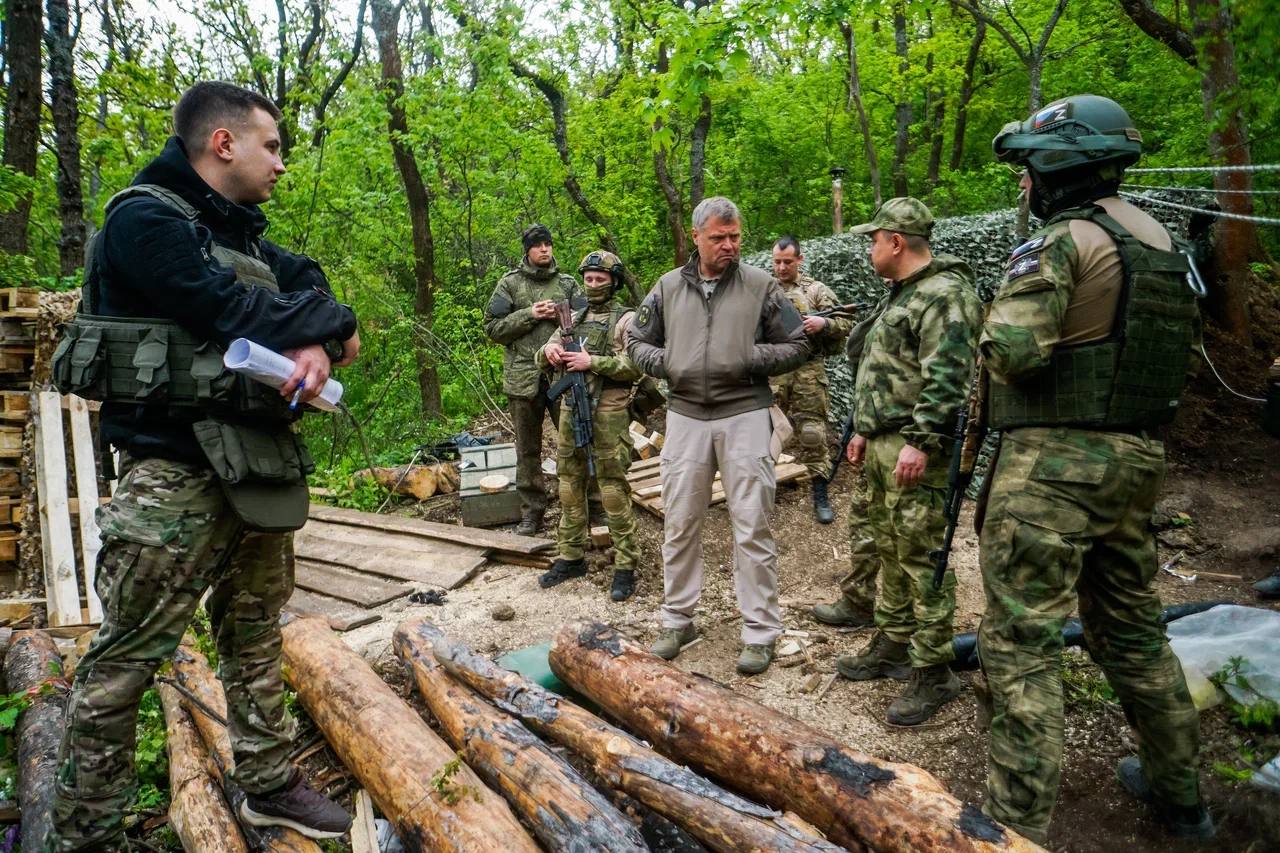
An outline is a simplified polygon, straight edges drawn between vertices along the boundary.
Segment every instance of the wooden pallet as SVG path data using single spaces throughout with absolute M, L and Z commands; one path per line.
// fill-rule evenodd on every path
M 38 314 L 40 289 L 36 288 L 2 288 L 0 292 L 0 316 L 21 317 L 35 318 Z
M 25 390 L 0 390 L 0 420 L 8 422 L 20 422 L 25 423 L 30 414 L 29 392 Z
M 100 536 L 93 512 L 77 512 L 76 537 L 73 533 L 63 421 L 63 398 L 55 390 L 34 394 L 35 434 L 35 463 L 48 618 L 51 626 L 79 624 L 86 618 L 93 624 L 102 621 L 102 607 L 94 587 L 97 556 L 100 546 Z M 67 401 L 74 469 L 74 484 L 79 506 L 93 506 L 99 502 L 96 456 L 89 420 L 89 407 L 83 399 L 72 396 Z M 82 594 L 87 604 L 87 614 L 82 614 L 80 604 Z M 77 571 L 77 537 L 80 547 L 80 565 Z
M 29 378 L 34 366 L 35 350 L 35 345 L 7 343 L 0 343 L 0 373 L 9 374 L 23 374 Z
M 660 458 L 655 457 L 634 462 L 628 472 L 627 479 L 631 489 L 633 502 L 660 518 L 664 518 L 664 507 L 661 495 L 662 485 L 661 481 Z M 783 453 L 775 467 L 775 476 L 778 484 L 797 480 L 805 476 L 807 470 L 804 465 L 795 462 L 792 456 Z M 713 480 L 710 505 L 714 506 L 726 500 L 718 471 Z
M 23 427 L 18 425 L 0 424 L 0 459 L 16 459 L 22 456 Z

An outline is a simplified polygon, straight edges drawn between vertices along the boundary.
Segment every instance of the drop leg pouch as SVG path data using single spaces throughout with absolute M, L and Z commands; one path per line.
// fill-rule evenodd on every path
M 193 424 L 193 430 L 197 440 L 219 478 L 229 503 L 246 527 L 255 531 L 277 533 L 297 530 L 306 523 L 309 501 L 306 476 L 314 470 L 314 464 L 301 438 L 284 423 L 265 427 L 212 419 L 206 419 Z

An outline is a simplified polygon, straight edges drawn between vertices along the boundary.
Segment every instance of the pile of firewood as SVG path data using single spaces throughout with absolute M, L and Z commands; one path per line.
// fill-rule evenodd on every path
M 524 850 L 640 851 L 649 849 L 637 825 L 658 826 L 663 838 L 685 838 L 688 849 L 778 851 L 888 850 L 1031 851 L 1038 847 L 951 796 L 934 776 L 912 765 L 886 762 L 844 746 L 821 732 L 706 679 L 688 674 L 656 657 L 608 626 L 585 623 L 565 626 L 556 636 L 549 661 L 557 676 L 627 729 L 622 729 L 451 641 L 427 620 L 403 622 L 394 634 L 394 647 L 438 725 L 439 735 L 320 619 L 293 618 L 284 626 L 284 673 L 345 767 L 355 775 L 409 850 L 519 851 Z

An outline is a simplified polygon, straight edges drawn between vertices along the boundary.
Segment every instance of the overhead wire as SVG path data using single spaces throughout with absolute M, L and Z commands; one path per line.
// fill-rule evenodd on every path
M 1125 174 L 1148 173 L 1191 173 L 1208 172 L 1212 173 L 1225 172 L 1246 172 L 1251 173 L 1280 171 L 1280 164 L 1251 164 L 1247 165 L 1195 166 L 1179 166 L 1127 168 Z
M 1118 195 L 1134 200 L 1185 211 L 1221 218 L 1252 222 L 1258 224 L 1280 226 L 1280 218 L 1256 216 L 1214 210 L 1182 204 L 1128 192 L 1121 191 Z
M 1280 195 L 1280 190 L 1266 189 L 1250 189 L 1246 190 L 1232 189 L 1219 189 L 1198 187 L 1176 186 L 1159 186 L 1155 185 L 1122 183 L 1120 187 L 1154 191 L 1166 191 L 1185 192 L 1205 194 L 1268 195 Z

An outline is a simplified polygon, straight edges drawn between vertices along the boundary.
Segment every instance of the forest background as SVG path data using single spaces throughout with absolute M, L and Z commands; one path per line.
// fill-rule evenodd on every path
M 1275 164 L 1280 19 L 1271 0 L 832 0 L 828 2 L 672 0 L 403 0 L 204 0 L 196 10 L 119 0 L 5 0 L 3 28 L 4 165 L 0 170 L 0 287 L 34 283 L 53 290 L 79 286 L 85 237 L 101 222 L 103 205 L 165 144 L 176 98 L 197 79 L 225 79 L 253 87 L 280 105 L 287 171 L 266 208 L 273 242 L 319 259 L 338 297 L 354 306 L 361 320 L 362 358 L 340 375 L 365 441 L 343 420 L 307 419 L 321 483 L 349 490 L 349 473 L 367 462 L 404 463 L 417 446 L 462 429 L 477 415 L 501 422 L 500 350 L 484 337 L 480 316 L 498 277 L 520 261 L 519 231 L 535 221 L 551 226 L 560 267 L 571 272 L 583 254 L 600 246 L 619 252 L 629 269 L 633 299 L 688 252 L 688 215 L 703 195 L 729 195 L 744 211 L 744 251 L 764 248 L 782 232 L 805 238 L 832 233 L 831 168 L 844 168 L 844 222 L 864 221 L 882 197 L 916 194 L 940 216 L 1004 209 L 1017 204 L 1016 177 L 992 161 L 990 141 L 1001 126 L 1058 97 L 1086 91 L 1111 97 L 1126 107 L 1145 137 L 1144 167 Z M 1218 226 L 1212 319 L 1236 336 L 1248 340 L 1249 264 L 1265 262 L 1270 236 L 1241 221 Z M 1269 212 L 1250 172 L 1142 175 L 1148 184 L 1238 190 L 1192 197 L 1242 214 Z

